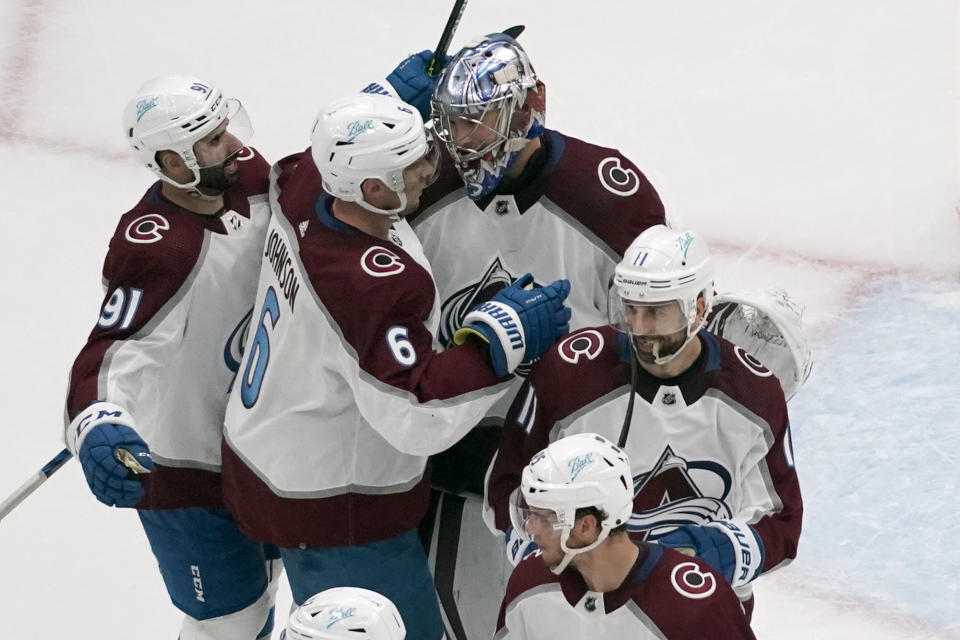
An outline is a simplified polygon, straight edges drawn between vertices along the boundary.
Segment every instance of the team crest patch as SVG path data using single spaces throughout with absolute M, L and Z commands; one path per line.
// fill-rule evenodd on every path
M 759 377 L 768 377 L 773 375 L 773 372 L 768 369 L 756 358 L 747 352 L 741 347 L 735 346 L 734 351 L 735 355 L 746 368 Z
M 503 265 L 500 258 L 495 258 L 479 281 L 468 285 L 455 292 L 441 303 L 441 317 L 438 337 L 442 345 L 451 345 L 454 333 L 462 326 L 464 318 L 470 310 L 478 305 L 491 299 L 497 292 L 513 283 L 516 278 Z
M 163 232 L 170 229 L 170 225 L 166 218 L 158 214 L 147 214 L 137 218 L 130 223 L 126 229 L 125 236 L 128 241 L 139 244 L 145 244 L 154 243 L 162 239 Z
M 701 571 L 698 565 L 692 562 L 684 562 L 675 566 L 671 573 L 671 583 L 676 591 L 685 597 L 692 599 L 700 599 L 707 598 L 716 591 L 716 577 L 712 574 Z
M 682 525 L 688 524 L 697 525 L 710 521 L 730 518 L 733 514 L 725 501 L 732 486 L 732 477 L 729 471 L 717 462 L 709 460 L 689 460 L 677 455 L 668 444 L 650 471 L 634 477 L 634 502 L 633 513 L 628 522 L 628 530 L 635 535 L 642 532 L 644 540 L 652 541 Z
M 398 255 L 383 247 L 378 246 L 374 246 L 365 251 L 361 258 L 361 267 L 368 274 L 375 277 L 383 277 L 395 275 L 400 273 L 406 268 Z
M 573 364 L 578 364 L 581 357 L 585 357 L 589 360 L 595 359 L 599 354 L 603 348 L 604 342 L 602 335 L 596 330 L 585 330 L 571 335 L 564 339 L 558 346 L 558 350 L 561 357 L 564 361 Z
M 598 168 L 599 180 L 604 188 L 615 195 L 625 197 L 633 195 L 640 189 L 640 178 L 632 168 L 624 168 L 621 163 L 621 159 L 617 157 L 609 157 L 600 161 Z

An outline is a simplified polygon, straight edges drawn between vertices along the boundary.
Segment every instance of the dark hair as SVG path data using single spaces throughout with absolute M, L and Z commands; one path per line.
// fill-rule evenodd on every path
M 578 508 L 575 512 L 575 520 L 578 520 L 583 517 L 589 515 L 594 516 L 597 520 L 598 524 L 607 518 L 608 514 L 601 508 L 594 506 Z M 611 529 L 609 534 L 610 536 L 624 534 L 627 532 L 627 524 L 625 521 L 623 524 Z

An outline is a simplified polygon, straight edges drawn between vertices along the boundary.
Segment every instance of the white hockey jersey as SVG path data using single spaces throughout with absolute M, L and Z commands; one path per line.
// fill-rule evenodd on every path
M 106 292 L 98 321 L 71 370 L 66 407 L 66 424 L 93 401 L 105 401 L 124 407 L 136 421 L 138 434 L 148 443 L 157 471 L 142 477 L 146 493 L 137 508 L 222 507 L 220 480 L 220 444 L 226 403 L 241 356 L 242 343 L 255 294 L 261 251 L 270 213 L 267 195 L 269 164 L 249 148 L 240 154 L 240 179 L 225 193 L 225 210 L 217 216 L 203 216 L 183 209 L 162 198 L 159 181 L 146 192 L 139 204 L 121 217 L 104 263 L 103 278 Z
M 427 456 L 453 445 L 510 387 L 491 372 L 485 349 L 473 343 L 436 352 L 437 293 L 418 240 L 405 222 L 395 223 L 391 241 L 379 240 L 338 221 L 328 210 L 330 198 L 321 192 L 320 177 L 308 151 L 280 161 L 271 177 L 271 206 L 275 214 L 268 232 L 254 316 L 238 383 L 227 410 L 224 450 L 224 488 L 227 502 L 246 535 L 285 547 L 339 546 L 387 539 L 415 526 L 425 512 L 429 487 L 425 474 Z

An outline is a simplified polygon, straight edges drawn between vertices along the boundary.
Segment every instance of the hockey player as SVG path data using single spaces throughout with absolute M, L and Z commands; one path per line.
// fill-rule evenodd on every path
M 431 576 L 415 529 L 426 511 L 429 492 L 427 457 L 454 444 L 510 387 L 507 377 L 522 363 L 537 358 L 567 329 L 570 311 L 563 304 L 570 284 L 561 280 L 538 289 L 524 289 L 533 277 L 524 277 L 466 315 L 456 346 L 438 352 L 436 335 L 440 311 L 430 266 L 402 213 L 415 207 L 436 169 L 436 157 L 418 112 L 393 97 L 362 93 L 322 109 L 312 131 L 310 149 L 279 161 L 271 180 L 272 221 L 268 233 L 251 335 L 227 414 L 223 452 L 225 496 L 243 531 L 253 538 L 279 545 L 296 603 L 328 587 L 348 585 L 372 589 L 390 598 L 401 612 L 412 638 L 434 640 L 444 633 Z
M 281 639 L 294 640 L 404 640 L 406 636 L 405 626 L 396 607 L 391 601 L 380 594 L 370 590 L 352 587 L 335 587 L 312 596 L 292 613 L 286 629 Z
M 269 637 L 272 627 L 272 610 L 279 565 L 276 552 L 243 536 L 222 504 L 220 476 L 220 442 L 228 394 L 239 364 L 241 339 L 249 318 L 269 214 L 267 195 L 269 164 L 245 143 L 253 132 L 243 106 L 211 84 L 189 76 L 169 76 L 148 81 L 125 108 L 122 131 L 136 158 L 159 178 L 134 208 L 121 217 L 104 262 L 103 275 L 106 291 L 98 321 L 73 366 L 66 403 L 66 443 L 81 464 L 89 486 L 98 500 L 113 507 L 136 507 L 173 603 L 185 614 L 180 640 Z
M 769 370 L 740 347 L 701 329 L 712 304 L 714 285 L 712 262 L 705 242 L 698 234 L 655 226 L 639 235 L 617 267 L 609 303 L 610 324 L 571 332 L 538 363 L 512 404 L 490 476 L 487 499 L 494 510 L 496 526 L 513 538 L 520 532 L 510 529 L 508 497 L 520 483 L 524 460 L 553 440 L 575 433 L 594 432 L 625 443 L 636 487 L 629 532 L 636 539 L 684 549 L 705 561 L 737 591 L 749 618 L 753 605 L 751 582 L 761 574 L 788 563 L 795 556 L 801 529 L 802 503 L 792 450 L 787 410 L 781 385 Z M 524 555 L 522 541 L 510 547 L 515 557 Z
M 522 471 L 520 487 L 510 497 L 510 516 L 521 537 L 539 545 L 540 553 L 522 561 L 511 576 L 499 614 L 497 640 L 528 640 L 564 638 L 631 640 L 643 638 L 672 640 L 710 638 L 723 640 L 754 637 L 730 586 L 705 563 L 665 547 L 631 539 L 625 530 L 633 508 L 633 480 L 627 455 L 604 437 L 591 433 L 579 433 L 560 439 L 535 455 Z

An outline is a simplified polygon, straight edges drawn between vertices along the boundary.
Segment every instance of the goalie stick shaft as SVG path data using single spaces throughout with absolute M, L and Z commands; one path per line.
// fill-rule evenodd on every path
M 42 484 L 66 462 L 73 456 L 68 449 L 64 449 L 42 467 L 42 469 L 32 476 L 12 494 L 0 504 L 0 521 Z
M 443 61 L 449 48 L 451 41 L 466 7 L 467 0 L 456 0 L 439 41 L 434 51 L 434 54 L 428 66 L 427 71 L 428 75 L 435 76 L 441 71 L 443 65 Z

